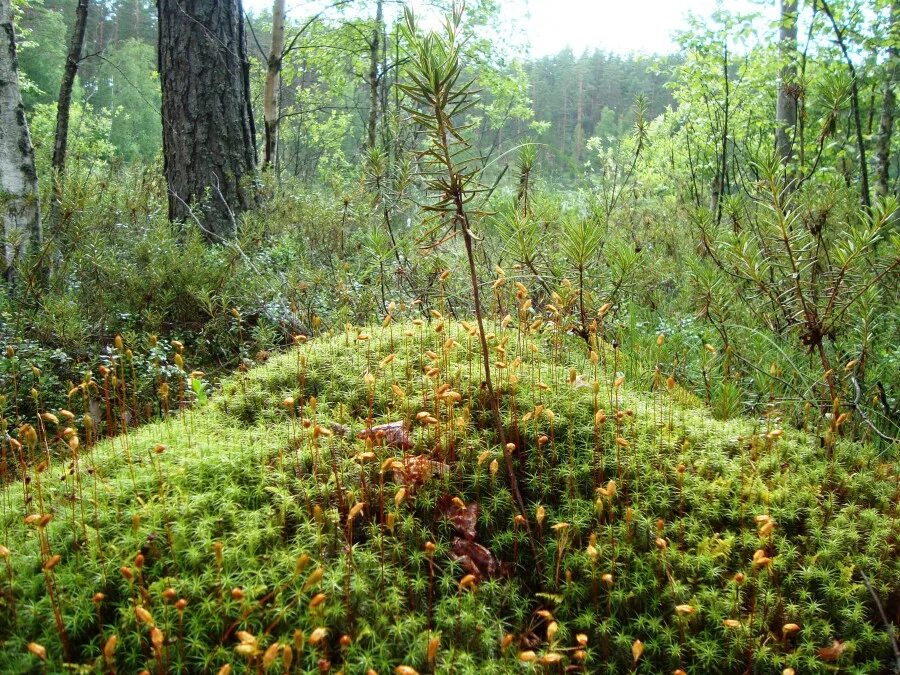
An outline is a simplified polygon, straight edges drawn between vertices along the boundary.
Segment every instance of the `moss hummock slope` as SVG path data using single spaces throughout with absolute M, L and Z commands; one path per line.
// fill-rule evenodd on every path
M 676 386 L 646 390 L 621 378 L 623 356 L 608 348 L 590 358 L 583 344 L 550 331 L 534 335 L 498 325 L 491 339 L 496 377 L 534 542 L 512 500 L 482 389 L 477 343 L 460 323 L 390 325 L 317 338 L 248 372 L 231 377 L 209 403 L 88 448 L 69 449 L 48 429 L 49 465 L 41 442 L 30 454 L 26 443 L 27 484 L 16 467 L 0 496 L 0 660 L 0 672 L 61 671 L 67 661 L 95 671 L 216 672 L 228 663 L 233 671 L 391 673 L 401 665 L 420 672 L 560 672 L 572 665 L 589 672 L 782 672 L 886 672 L 893 664 L 891 641 L 862 577 L 864 572 L 892 620 L 898 613 L 897 465 L 862 445 L 780 428 L 776 410 L 767 420 L 717 421 Z M 403 420 L 406 429 L 366 435 L 369 427 Z

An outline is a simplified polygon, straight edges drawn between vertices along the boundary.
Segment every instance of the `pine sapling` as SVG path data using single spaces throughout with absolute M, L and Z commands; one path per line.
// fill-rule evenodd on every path
M 406 70 L 413 83 L 400 86 L 415 105 L 405 108 L 413 119 L 425 132 L 429 139 L 428 145 L 418 153 L 423 165 L 430 167 L 425 181 L 428 188 L 436 197 L 436 201 L 427 207 L 438 219 L 433 234 L 446 227 L 446 233 L 438 235 L 434 246 L 460 233 L 465 246 L 476 321 L 482 354 L 486 393 L 498 440 L 503 451 L 510 488 L 520 513 L 526 515 L 526 508 L 518 483 L 511 453 L 507 449 L 498 396 L 493 385 L 489 347 L 485 330 L 478 277 L 475 262 L 475 237 L 467 204 L 484 191 L 479 182 L 480 174 L 476 158 L 467 158 L 470 148 L 454 119 L 477 102 L 470 84 L 458 84 L 461 73 L 459 32 L 462 22 L 464 3 L 455 3 L 442 33 L 420 34 L 411 10 L 405 9 L 405 36 L 408 42 L 409 65 Z M 526 521 L 526 530 L 530 533 L 530 526 Z

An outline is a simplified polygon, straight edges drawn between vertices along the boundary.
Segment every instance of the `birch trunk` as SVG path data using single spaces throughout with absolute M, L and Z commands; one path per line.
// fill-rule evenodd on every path
M 284 44 L 285 14 L 285 0 L 274 0 L 273 9 L 272 43 L 268 60 L 264 96 L 264 109 L 265 143 L 263 165 L 264 169 L 275 163 L 277 151 L 279 118 L 279 86 Z
M 15 264 L 32 249 L 40 244 L 42 236 L 38 198 L 37 179 L 31 142 L 19 88 L 15 37 L 10 0 L 0 0 L 0 224 L 4 250 L 4 275 L 8 280 L 14 277 Z

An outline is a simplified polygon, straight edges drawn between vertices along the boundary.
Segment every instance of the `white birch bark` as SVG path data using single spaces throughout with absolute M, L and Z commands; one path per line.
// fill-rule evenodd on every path
M 41 228 L 36 174 L 33 151 L 19 88 L 15 37 L 12 16 L 11 0 L 0 0 L 0 225 L 4 251 L 4 275 L 11 279 L 16 261 L 41 242 Z

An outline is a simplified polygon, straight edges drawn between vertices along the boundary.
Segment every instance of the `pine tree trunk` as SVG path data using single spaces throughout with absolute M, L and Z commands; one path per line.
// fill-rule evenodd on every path
M 796 64 L 797 42 L 797 0 L 781 0 L 780 31 L 779 51 L 782 61 L 776 106 L 776 150 L 783 164 L 788 165 L 793 159 L 794 132 L 797 122 L 797 106 L 798 100 L 796 89 L 797 68 Z
M 386 120 L 389 112 L 389 94 L 390 80 L 388 76 L 389 71 L 388 66 L 389 45 L 387 29 L 386 25 L 382 22 L 381 57 L 381 71 L 382 75 L 379 79 L 379 87 L 380 109 L 382 118 Z
M 562 124 L 559 142 L 559 153 L 561 157 L 565 157 L 566 147 L 566 142 L 568 135 L 568 124 L 569 120 L 568 111 L 568 79 L 564 80 L 562 96 Z
M 0 232 L 4 247 L 4 276 L 10 280 L 14 277 L 14 265 L 21 257 L 40 244 L 42 236 L 34 156 L 19 87 L 15 38 L 10 0 L 0 0 Z
M 876 181 L 876 194 L 882 198 L 888 194 L 889 184 L 890 148 L 894 122 L 896 99 L 894 91 L 899 59 L 897 41 L 900 37 L 897 32 L 900 28 L 900 0 L 893 0 L 891 8 L 891 20 L 889 32 L 889 43 L 887 60 L 885 71 L 883 101 L 878 133 L 876 138 L 875 159 Z
M 273 9 L 272 43 L 267 65 L 264 99 L 265 147 L 264 151 L 263 168 L 268 167 L 274 163 L 277 151 L 279 116 L 279 85 L 282 61 L 282 51 L 284 47 L 285 11 L 285 0 L 274 0 Z
M 576 161 L 581 164 L 584 147 L 584 136 L 583 91 L 584 85 L 582 68 L 579 64 L 578 70 L 577 83 L 578 88 L 576 114 L 575 143 L 575 153 Z
M 246 184 L 256 169 L 255 131 L 249 93 L 249 63 L 247 56 L 241 0 L 157 0 L 159 24 L 159 71 L 162 93 L 164 169 L 169 193 L 169 218 L 175 222 L 190 218 L 199 224 L 208 242 L 217 242 L 236 234 L 236 217 L 255 203 L 254 186 Z
M 57 106 L 57 115 L 52 162 L 55 185 L 55 194 L 52 208 L 51 227 L 55 226 L 58 220 L 63 191 L 71 101 L 75 79 L 77 75 L 82 53 L 87 22 L 89 0 L 78 0 L 74 25 L 60 88 Z

